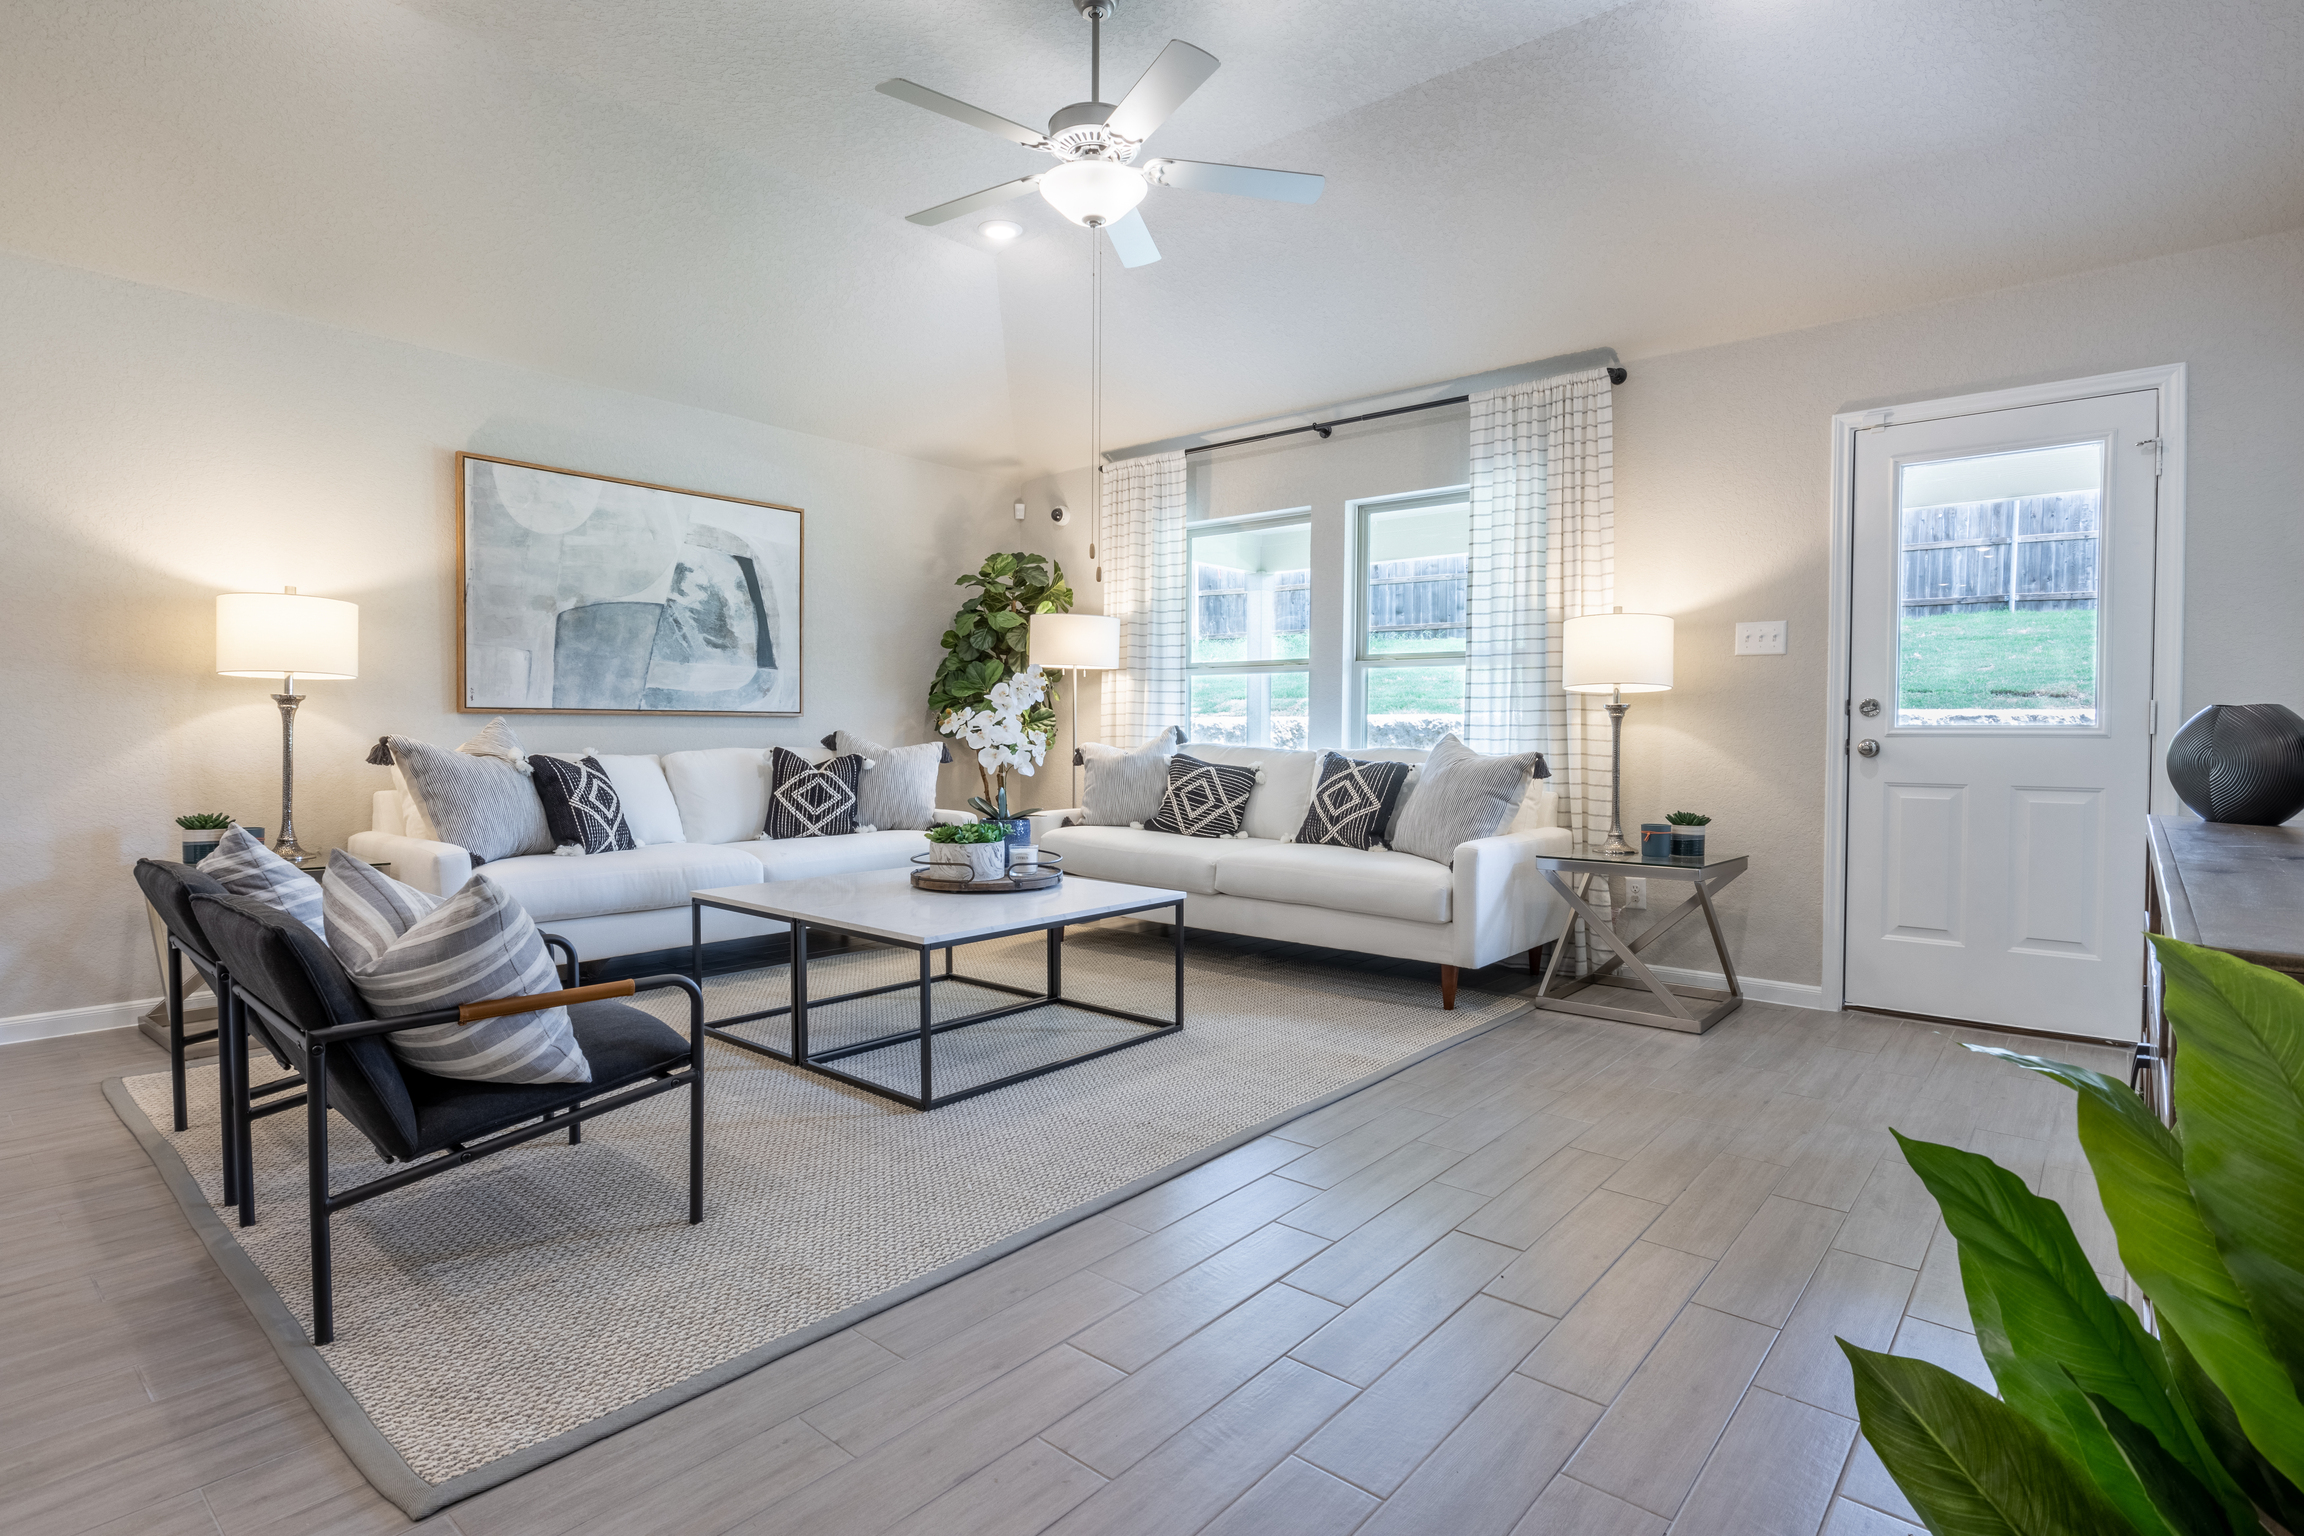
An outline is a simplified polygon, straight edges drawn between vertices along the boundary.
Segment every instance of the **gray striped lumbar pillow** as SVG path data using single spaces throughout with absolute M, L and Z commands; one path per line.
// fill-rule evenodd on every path
M 520 904 L 479 875 L 444 900 L 392 879 L 340 850 L 330 853 L 324 903 L 330 923 L 329 946 L 378 1020 L 555 989 L 561 984 L 540 934 Z M 590 1082 L 592 1076 L 564 1006 L 465 1024 L 445 1024 L 391 1034 L 385 1040 L 405 1065 L 447 1078 L 513 1083 Z
M 1392 849 L 1450 866 L 1459 844 L 1499 835 L 1519 807 L 1531 776 L 1549 776 L 1538 753 L 1491 756 L 1473 751 L 1451 733 L 1432 749 L 1422 768 L 1415 794 L 1400 812 L 1391 840 Z
M 231 826 L 213 851 L 200 862 L 200 872 L 220 883 L 229 894 L 248 897 L 282 910 L 325 938 L 322 892 L 319 885 L 289 861 L 269 849 L 243 827 Z

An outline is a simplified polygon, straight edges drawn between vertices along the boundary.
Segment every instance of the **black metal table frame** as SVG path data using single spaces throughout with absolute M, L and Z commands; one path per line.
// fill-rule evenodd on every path
M 1061 955 L 1065 923 L 1032 923 L 971 935 L 963 942 L 978 943 L 1038 931 L 1047 935 L 1046 989 L 1042 992 L 954 972 L 954 944 L 911 943 L 826 922 L 786 918 L 790 934 L 790 1003 L 705 1023 L 702 1028 L 712 1039 L 808 1070 L 918 1110 L 931 1110 L 1180 1032 L 1184 1027 L 1184 902 L 1179 898 L 1097 914 L 1097 919 L 1172 908 L 1175 978 L 1174 1018 L 1166 1020 L 1076 999 L 1063 994 Z M 1144 1025 L 1143 1034 L 942 1095 L 934 1093 L 932 1048 L 935 1035 L 1056 1005 Z M 890 948 L 915 950 L 920 958 L 918 978 L 812 999 L 807 988 L 810 930 L 862 939 Z M 920 1026 L 817 1052 L 808 1048 L 809 1009 L 910 989 L 919 989 Z M 919 1092 L 911 1095 L 828 1064 L 915 1040 L 919 1043 Z M 953 981 L 1021 997 L 1026 1001 L 939 1021 L 934 1018 L 934 984 Z M 708 907 L 757 918 L 768 915 L 749 907 L 692 895 L 692 979 L 703 985 L 703 912 Z M 790 1014 L 792 1051 L 784 1051 L 734 1033 L 731 1027 Z M 944 953 L 943 971 L 936 974 L 932 956 L 939 947 Z
M 1626 861 L 1577 860 L 1575 869 L 1544 868 L 1545 879 L 1571 908 L 1571 923 L 1582 920 L 1587 934 L 1604 940 L 1616 953 L 1585 976 L 1554 990 L 1563 959 L 1570 947 L 1564 934 L 1532 1000 L 1538 1008 L 1701 1034 L 1740 1008 L 1745 999 L 1711 897 L 1747 870 L 1748 860 L 1737 858 L 1675 875 L 1674 866 Z M 1627 941 L 1612 921 L 1593 910 L 1581 897 L 1592 879 L 1658 877 L 1689 880 L 1691 895 Z M 1639 956 L 1688 916 L 1701 911 L 1727 983 L 1725 990 L 1663 981 Z M 1575 994 L 1597 986 L 1648 992 L 1662 1003 L 1668 1015 L 1574 1000 Z M 1690 1010 L 1688 1002 L 1709 1004 L 1701 1014 Z M 1634 973 L 1631 978 L 1616 974 L 1621 967 Z

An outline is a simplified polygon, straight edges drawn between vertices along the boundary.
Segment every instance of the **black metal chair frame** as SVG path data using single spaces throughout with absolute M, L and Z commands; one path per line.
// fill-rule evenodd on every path
M 494 1153 L 566 1129 L 571 1144 L 579 1141 L 581 1122 L 684 1086 L 690 1091 L 690 1224 L 700 1223 L 703 1215 L 703 1074 L 706 1039 L 701 988 L 686 976 L 664 974 L 626 982 L 533 995 L 522 1000 L 537 1008 L 676 987 L 689 994 L 690 1050 L 687 1067 L 667 1069 L 588 1103 L 580 1101 L 543 1116 L 446 1149 L 369 1182 L 341 1190 L 330 1189 L 327 1107 L 327 1051 L 330 1045 L 410 1029 L 460 1022 L 466 1016 L 455 1007 L 387 1020 L 372 1020 L 308 1031 L 245 989 L 234 989 L 235 1018 L 243 1030 L 248 1012 L 300 1039 L 306 1053 L 305 1092 L 296 1097 L 307 1109 L 308 1207 L 310 1224 L 314 1345 L 327 1345 L 335 1338 L 329 1220 L 335 1212 Z M 258 1108 L 239 1121 L 243 1193 L 252 1182 L 245 1135 L 249 1120 L 292 1107 L 284 1102 Z
M 252 1122 L 306 1104 L 303 1092 L 258 1106 L 256 1100 L 304 1088 L 306 1078 L 297 1072 L 253 1088 L 250 1082 L 250 1053 L 246 1018 L 230 986 L 218 992 L 220 1025 L 219 1070 L 225 1117 L 226 1203 L 238 1205 L 238 1224 L 244 1228 L 256 1224 L 257 1210 L 252 1158 Z M 580 980 L 580 961 L 573 944 L 558 935 L 546 933 L 540 935 L 548 948 L 565 953 L 562 978 L 569 988 Z M 569 1126 L 571 1144 L 581 1142 L 578 1126 Z

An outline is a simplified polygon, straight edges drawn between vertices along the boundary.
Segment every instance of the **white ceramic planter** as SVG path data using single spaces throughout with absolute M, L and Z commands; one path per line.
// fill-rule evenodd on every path
M 1007 849 L 1003 843 L 931 843 L 929 863 L 939 878 L 958 880 L 987 881 L 1002 878 L 1005 873 Z

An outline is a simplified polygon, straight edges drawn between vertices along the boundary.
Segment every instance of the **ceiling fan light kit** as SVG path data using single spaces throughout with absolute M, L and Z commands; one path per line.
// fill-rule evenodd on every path
M 1171 159 L 1132 163 L 1144 143 L 1220 66 L 1213 55 L 1180 40 L 1171 40 L 1118 105 L 1101 102 L 1100 25 L 1112 14 L 1115 0 L 1072 0 L 1076 10 L 1091 23 L 1091 99 L 1065 106 L 1052 116 L 1044 133 L 903 79 L 889 80 L 878 91 L 1056 158 L 1060 163 L 1050 171 L 1020 178 L 910 215 L 910 222 L 932 227 L 1036 191 L 1070 222 L 1105 231 L 1123 265 L 1131 268 L 1159 260 L 1160 254 L 1137 208 L 1152 185 L 1296 203 L 1315 202 L 1325 182 L 1319 175 Z

